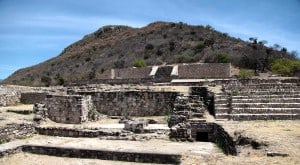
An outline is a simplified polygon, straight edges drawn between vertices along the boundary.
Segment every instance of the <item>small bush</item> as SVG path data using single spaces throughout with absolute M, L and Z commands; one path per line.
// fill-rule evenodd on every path
M 164 53 L 159 49 L 157 49 L 156 54 L 158 56 L 160 56 Z
M 254 71 L 249 69 L 240 69 L 239 73 L 238 78 L 243 79 L 248 79 L 253 77 L 254 75 Z
M 194 49 L 199 52 L 202 51 L 205 47 L 205 45 L 203 41 L 198 41 Z
M 42 76 L 41 78 L 41 82 L 44 83 L 45 86 L 50 86 L 52 80 L 51 77 L 47 76 Z
M 155 47 L 151 44 L 147 44 L 145 47 L 146 50 L 151 50 Z
M 125 63 L 125 61 L 124 60 L 120 60 L 120 59 L 114 62 L 114 68 L 123 68 Z
M 174 41 L 170 41 L 169 44 L 169 50 L 172 51 L 175 49 L 175 42 Z
M 215 62 L 220 63 L 229 63 L 230 62 L 230 58 L 228 54 L 224 53 L 219 53 L 221 54 L 216 54 L 216 58 Z
M 189 55 L 181 54 L 180 55 L 176 55 L 175 58 L 177 63 L 190 63 L 195 62 L 198 60 L 194 57 Z
M 89 57 L 88 57 L 84 60 L 87 62 L 88 62 L 92 59 Z
M 133 64 L 134 67 L 146 67 L 147 65 L 144 60 L 138 59 L 136 59 Z

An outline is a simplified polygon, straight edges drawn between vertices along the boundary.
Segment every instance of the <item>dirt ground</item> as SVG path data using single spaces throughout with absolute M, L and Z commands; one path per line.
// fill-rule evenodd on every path
M 187 165 L 191 165 L 206 164 L 210 165 L 219 164 L 219 165 L 226 164 L 252 164 L 272 164 L 285 165 L 289 164 L 296 165 L 300 164 L 300 120 L 290 121 L 291 120 L 279 121 L 275 121 L 215 121 L 223 126 L 228 133 L 233 137 L 238 133 L 245 137 L 251 138 L 258 142 L 267 144 L 258 150 L 254 149 L 249 145 L 243 146 L 238 146 L 238 156 L 225 156 L 215 144 L 209 143 L 171 142 L 167 140 L 157 139 L 153 139 L 148 141 L 136 142 L 121 140 L 102 140 L 98 138 L 73 138 L 55 137 L 36 135 L 28 139 L 16 140 L 9 143 L 30 143 L 39 145 L 43 144 L 48 145 L 60 145 L 90 148 L 100 146 L 104 148 L 109 148 L 119 150 L 128 150 L 137 151 L 145 149 L 156 151 L 171 152 L 179 152 L 183 155 L 182 164 Z M 65 158 L 41 155 L 37 155 L 26 153 L 20 153 L 0 159 L 0 164 L 16 165 L 21 164 L 40 164 L 38 165 L 63 164 L 75 165 L 84 164 L 90 165 L 103 164 L 111 165 L 118 164 L 138 164 L 138 163 L 110 161 L 90 159 Z M 0 126 L 10 123 L 27 122 L 31 122 L 33 115 L 21 115 L 5 111 L 9 109 L 17 110 L 32 109 L 32 105 L 20 105 L 11 107 L 1 107 L 0 110 Z M 43 126 L 51 126 L 90 127 L 98 126 L 102 124 L 113 124 L 118 122 L 118 119 L 110 119 L 106 118 L 97 122 L 88 122 L 81 125 L 76 125 L 60 124 L 49 121 L 43 124 Z M 284 157 L 268 157 L 266 152 L 273 152 L 286 153 L 290 156 Z M 147 117 L 143 119 L 152 118 L 166 124 L 165 116 L 160 117 Z M 7 145 L 7 143 L 0 146 Z
M 5 124 L 16 123 L 31 123 L 34 115 L 32 114 L 25 115 L 21 114 L 19 114 L 11 112 L 7 112 L 7 110 L 31 110 L 33 109 L 33 105 L 28 105 L 20 104 L 20 105 L 4 107 L 0 107 L 0 127 L 3 126 L 7 125 Z

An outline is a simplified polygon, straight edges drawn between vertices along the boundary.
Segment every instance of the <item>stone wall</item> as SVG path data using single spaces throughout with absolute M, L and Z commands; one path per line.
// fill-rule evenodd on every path
M 91 129 L 71 128 L 63 127 L 36 127 L 36 131 L 40 134 L 43 135 L 52 136 L 71 137 L 86 137 L 93 138 L 91 137 L 109 136 L 118 136 L 120 135 L 120 131 L 118 130 L 112 131 L 114 130 L 103 129 L 99 129 L 95 128 Z
M 21 124 L 11 124 L 4 126 L 0 127 L 0 140 L 6 142 L 4 141 L 9 141 L 18 138 L 22 138 L 27 137 L 33 134 L 34 132 L 34 125 L 32 124 L 23 123 Z
M 187 79 L 193 79 L 212 78 L 227 78 L 231 77 L 231 64 L 229 63 L 202 63 L 198 64 L 194 64 L 180 65 L 178 67 L 178 78 Z
M 14 105 L 20 102 L 20 98 L 18 94 L 15 95 L 3 94 L 1 95 L 0 96 L 0 106 L 5 106 Z
M 218 124 L 214 123 L 214 133 L 213 138 L 214 136 L 214 142 L 222 149 L 225 154 L 236 155 L 237 155 L 236 145 L 232 137 L 225 131 L 223 127 Z
M 41 103 L 45 103 L 45 100 L 47 93 L 41 93 L 33 92 L 30 92 L 26 93 L 21 93 L 21 95 L 20 102 L 24 104 L 30 104 Z
M 74 83 L 68 85 L 81 85 L 89 83 L 98 83 L 119 84 L 126 84 L 130 83 L 134 84 L 145 83 L 156 83 L 171 82 L 172 79 L 196 79 L 213 78 L 217 78 L 222 79 L 231 77 L 231 63 L 195 63 L 193 64 L 188 64 L 166 65 L 137 68 L 130 68 L 116 69 L 108 70 L 98 75 L 96 80 L 92 80 Z M 174 71 L 174 73 L 171 72 Z
M 170 138 L 174 138 L 178 140 L 184 140 L 182 141 L 193 139 L 197 141 L 199 137 L 197 137 L 197 134 L 202 133 L 207 134 L 207 138 L 206 141 L 215 143 L 222 149 L 225 154 L 236 155 L 237 155 L 236 146 L 236 145 L 232 137 L 219 125 L 215 123 L 194 121 L 189 121 L 185 123 L 180 123 L 171 128 L 170 133 Z
M 87 95 L 91 95 L 94 104 L 98 112 L 104 114 L 114 116 L 158 116 L 167 115 L 169 110 L 173 107 L 173 103 L 175 99 L 178 94 L 177 92 L 165 92 L 143 91 L 115 91 L 113 92 L 80 92 L 80 94 Z
M 46 106 L 48 114 L 48 117 L 52 120 L 59 123 L 71 123 L 75 124 L 83 122 L 88 120 L 88 115 L 89 109 L 91 105 L 91 97 L 89 96 L 73 95 L 47 95 L 46 100 Z
M 6 85 L 0 85 L 0 106 L 7 106 L 14 105 L 19 103 L 23 103 L 21 102 L 22 96 L 22 94 L 24 94 L 23 99 L 24 103 L 28 103 L 32 104 L 36 99 L 38 103 L 39 102 L 45 98 L 40 97 L 39 99 L 39 96 L 44 96 L 40 93 L 55 94 L 64 94 L 66 93 L 66 89 L 65 88 L 60 86 L 48 87 L 30 87 L 26 86 Z M 27 95 L 26 94 L 25 93 L 31 93 Z
M 152 67 L 143 67 L 141 68 L 133 68 L 119 69 L 115 69 L 115 78 L 118 79 L 130 79 L 134 78 L 132 79 L 141 78 L 148 78 L 151 71 Z

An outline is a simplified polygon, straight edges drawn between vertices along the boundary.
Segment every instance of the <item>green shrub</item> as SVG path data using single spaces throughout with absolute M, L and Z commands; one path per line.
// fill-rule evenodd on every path
M 281 59 L 275 59 L 271 64 L 271 69 L 273 73 L 279 74 L 283 76 L 293 76 L 295 72 L 295 71 L 300 69 L 300 61 L 298 60 L 292 60 L 284 58 L 279 58 Z
M 187 50 L 186 50 L 177 55 L 175 55 L 175 59 L 177 63 L 188 63 L 197 62 L 197 57 L 196 59 L 195 52 L 193 50 L 189 49 Z
M 136 59 L 133 64 L 134 67 L 146 67 L 147 65 L 144 60 L 138 59 Z
M 52 80 L 51 77 L 47 76 L 42 76 L 41 78 L 41 82 L 44 83 L 45 86 L 50 86 Z
M 248 79 L 254 76 L 254 71 L 249 69 L 240 69 L 239 73 L 238 78 L 243 79 Z
M 202 51 L 205 47 L 204 41 L 198 41 L 195 47 L 195 50 L 200 51 Z
M 176 62 L 179 63 L 192 63 L 197 61 L 196 57 L 186 54 L 178 54 L 180 55 L 176 55 L 175 58 Z
M 230 62 L 230 58 L 228 54 L 224 53 L 220 53 L 215 55 L 217 56 L 214 58 L 216 58 L 215 61 L 215 62 L 220 63 L 229 63 Z

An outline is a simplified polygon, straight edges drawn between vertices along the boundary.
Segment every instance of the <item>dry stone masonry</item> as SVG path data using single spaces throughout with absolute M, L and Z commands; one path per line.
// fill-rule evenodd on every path
M 48 117 L 52 120 L 59 123 L 72 123 L 74 124 L 81 123 L 88 120 L 89 107 L 90 109 L 92 105 L 92 103 L 91 96 L 75 95 L 47 95 L 46 100 L 46 106 L 48 114 Z
M 46 94 L 65 94 L 67 90 L 63 87 L 58 87 L 60 86 L 54 87 L 29 87 L 25 86 L 5 85 L 0 85 L 0 106 L 8 106 L 18 104 L 16 103 L 32 104 L 44 101 Z
M 113 92 L 83 92 L 79 94 L 86 95 L 90 95 L 97 111 L 102 114 L 113 116 L 160 116 L 168 114 L 168 111 L 173 107 L 173 103 L 175 99 L 178 94 L 177 92 L 166 92 L 144 91 L 117 91 Z
M 242 82 L 232 82 L 224 86 L 223 93 L 217 94 L 215 96 L 215 114 L 217 119 L 247 120 L 289 120 L 300 119 L 300 85 L 299 81 L 293 82 L 272 81 L 274 82 L 266 81 L 262 81 L 258 82 L 250 82 L 246 83 Z
M 33 124 L 25 123 L 18 124 L 14 123 L 4 126 L 0 127 L 0 143 L 1 143 L 12 140 L 18 138 L 24 138 L 30 136 L 34 133 L 34 126 Z

